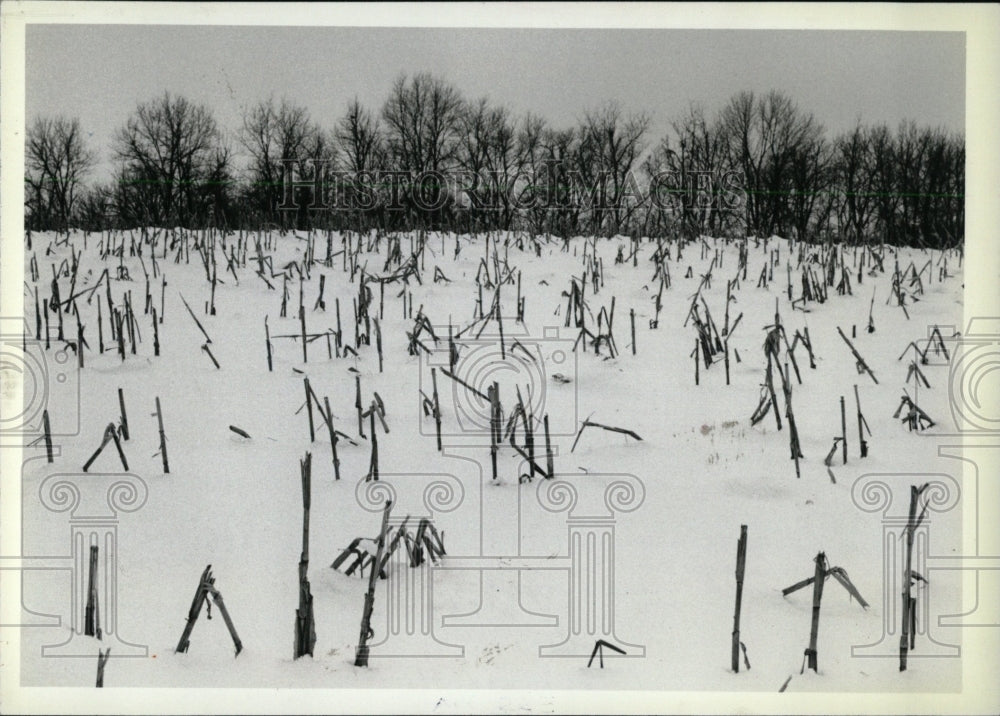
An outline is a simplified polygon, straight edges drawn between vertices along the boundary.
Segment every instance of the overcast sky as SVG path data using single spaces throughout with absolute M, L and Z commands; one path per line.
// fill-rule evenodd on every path
M 666 133 L 669 122 L 695 101 L 714 114 L 736 91 L 781 89 L 834 133 L 850 128 L 857 121 L 895 125 L 903 118 L 961 133 L 965 125 L 965 37 L 963 33 L 818 31 L 429 29 L 108 25 L 28 25 L 26 37 L 26 119 L 55 114 L 78 117 L 101 161 L 95 177 L 105 179 L 110 170 L 112 136 L 138 105 L 169 91 L 210 106 L 221 126 L 235 132 L 245 108 L 271 95 L 305 105 L 323 126 L 331 128 L 354 96 L 378 111 L 398 73 L 429 71 L 452 82 L 467 97 L 486 96 L 516 112 L 535 111 L 557 126 L 571 126 L 585 110 L 616 99 L 626 111 L 644 110 L 653 117 L 651 141 Z

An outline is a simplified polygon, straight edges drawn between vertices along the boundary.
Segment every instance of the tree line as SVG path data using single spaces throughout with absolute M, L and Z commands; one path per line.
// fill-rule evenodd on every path
M 76 118 L 38 117 L 28 129 L 26 143 L 25 212 L 28 229 L 103 228 L 148 225 L 257 228 L 266 225 L 364 230 L 426 228 L 468 231 L 511 229 L 558 235 L 778 235 L 807 240 L 874 241 L 932 247 L 954 246 L 964 235 L 964 136 L 906 121 L 895 127 L 861 124 L 832 138 L 819 121 L 781 92 L 735 94 L 714 116 L 697 104 L 672 121 L 667 136 L 653 140 L 647 113 L 629 113 L 613 102 L 585 112 L 575 126 L 559 128 L 532 112 L 520 116 L 486 98 L 466 99 L 454 85 L 427 73 L 399 76 L 378 111 L 352 100 L 333 126 L 322 126 L 305 108 L 288 99 L 261 101 L 244 112 L 241 125 L 232 135 L 220 127 L 209 108 L 168 93 L 140 104 L 114 136 L 111 154 L 115 166 L 110 182 L 86 182 L 97 159 Z

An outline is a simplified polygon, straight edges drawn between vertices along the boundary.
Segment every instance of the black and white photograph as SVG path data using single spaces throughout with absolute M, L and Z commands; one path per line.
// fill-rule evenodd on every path
M 997 713 L 1000 622 L 1000 250 L 1000 98 L 1000 11 L 996 6 L 621 4 L 35 3 L 3 3 L 0 333 L 0 709 L 7 713 Z

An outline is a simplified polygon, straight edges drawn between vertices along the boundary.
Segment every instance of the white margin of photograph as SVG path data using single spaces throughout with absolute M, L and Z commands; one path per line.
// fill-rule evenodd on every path
M 963 330 L 971 316 L 1000 316 L 1000 53 L 1000 6 L 819 3 L 712 4 L 592 3 L 303 4 L 47 2 L 11 1 L 0 4 L 0 244 L 0 315 L 22 315 L 25 32 L 28 23 L 168 24 L 186 25 L 605 28 L 884 30 L 965 32 L 966 36 L 966 279 Z M 1000 704 L 997 674 L 1000 657 L 1000 629 L 968 629 L 963 635 L 962 692 L 957 693 L 760 693 L 657 691 L 379 690 L 150 688 L 20 688 L 19 629 L 13 628 L 0 635 L 0 710 L 4 713 L 303 713 L 428 712 L 731 713 L 996 713 Z M 3 448 L 0 453 L 0 554 L 20 554 L 20 450 Z M 0 583 L 0 622 L 15 623 L 20 618 L 20 573 L 9 569 Z M 973 520 L 965 520 L 964 546 L 974 554 Z M 962 589 L 976 590 L 975 573 L 970 570 Z M 989 479 L 1000 479 L 1000 464 L 985 472 Z M 966 499 L 965 514 L 977 508 Z

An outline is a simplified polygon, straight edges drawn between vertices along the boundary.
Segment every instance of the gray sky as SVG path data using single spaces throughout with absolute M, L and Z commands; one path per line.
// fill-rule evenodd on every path
M 169 91 L 209 106 L 224 129 L 238 130 L 243 109 L 271 95 L 305 105 L 324 127 L 331 128 L 354 96 L 378 111 L 397 75 L 427 70 L 454 83 L 466 97 L 486 96 L 518 113 L 533 110 L 557 126 L 571 126 L 585 110 L 615 99 L 628 111 L 644 110 L 653 116 L 651 142 L 659 139 L 690 102 L 702 103 L 713 115 L 736 91 L 781 89 L 834 133 L 850 128 L 855 122 L 897 124 L 902 118 L 959 132 L 965 127 L 965 33 L 844 31 L 435 29 L 114 25 L 28 25 L 26 37 L 26 120 L 53 113 L 79 117 L 101 161 L 94 178 L 105 178 L 110 171 L 112 136 L 138 104 Z

